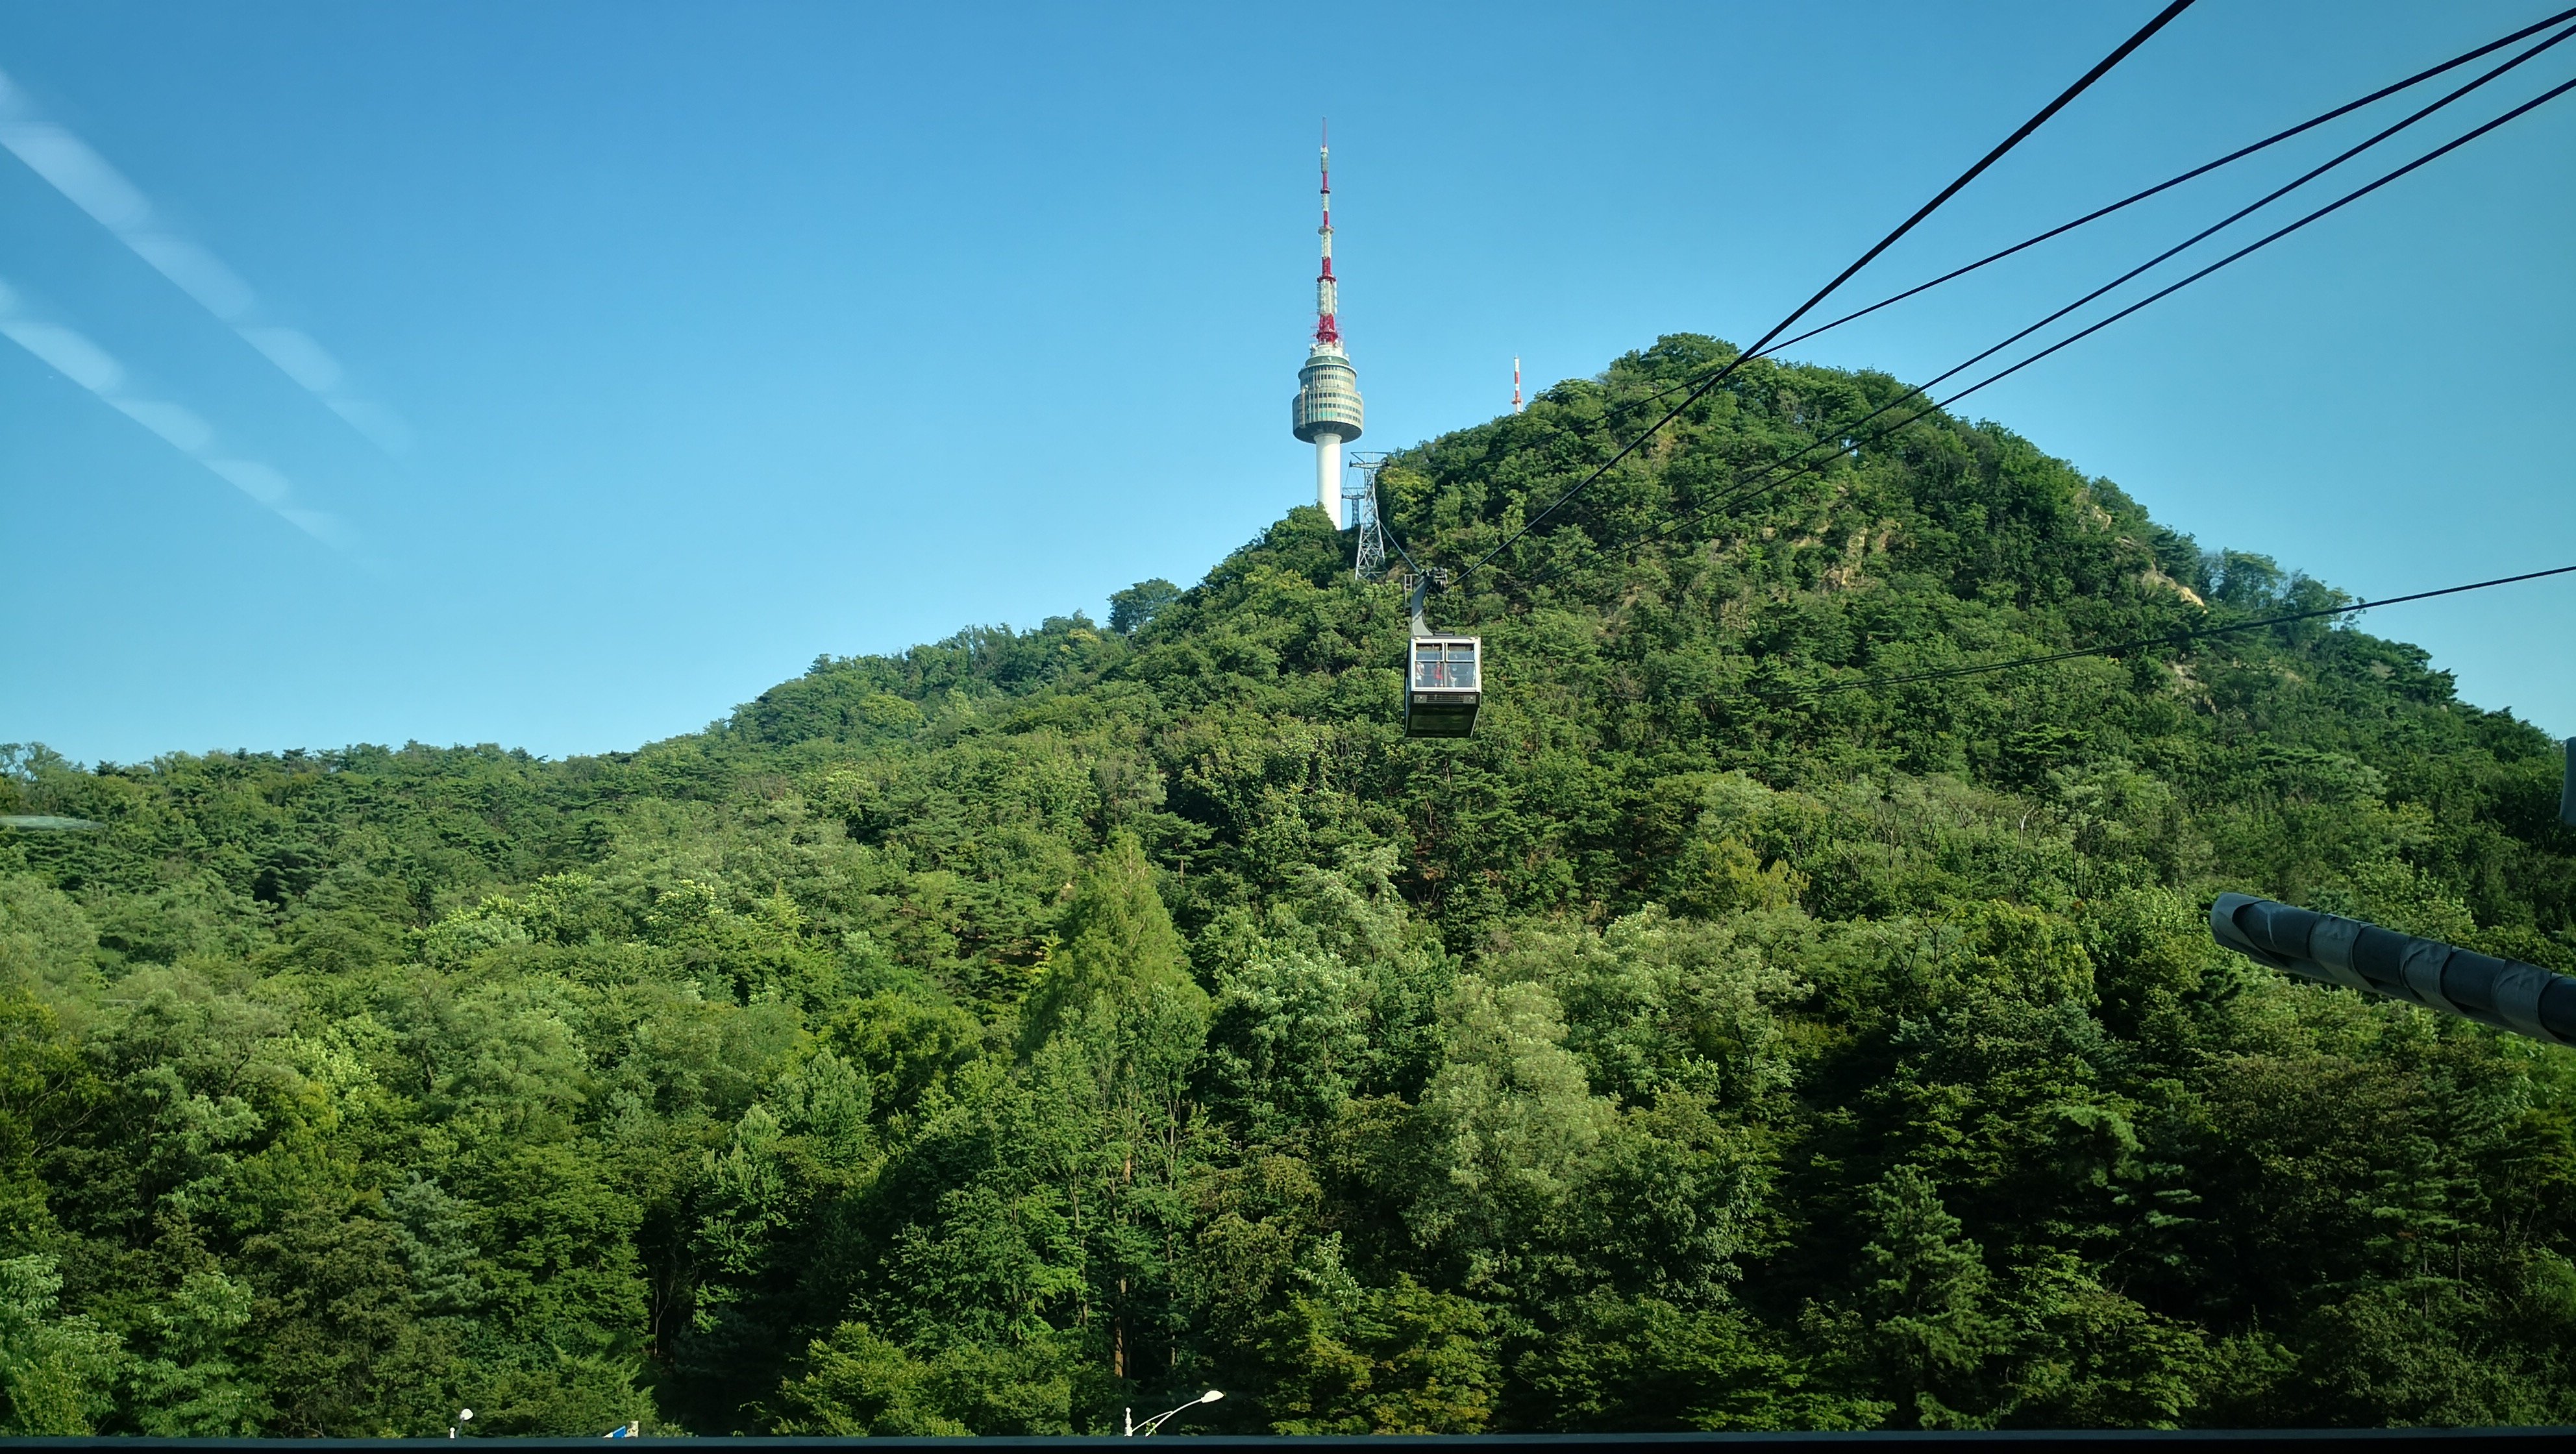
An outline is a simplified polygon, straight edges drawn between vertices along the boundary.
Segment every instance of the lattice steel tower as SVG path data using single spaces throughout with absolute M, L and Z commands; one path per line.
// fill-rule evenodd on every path
M 1333 269 L 1328 134 L 1321 152 L 1322 203 L 1321 266 L 1317 282 L 1317 324 L 1310 354 L 1299 375 L 1301 385 L 1292 405 L 1292 429 L 1297 438 L 1314 444 L 1316 451 L 1317 504 L 1342 528 L 1342 444 L 1362 436 L 1363 406 L 1354 369 L 1342 347 L 1337 321 L 1337 281 Z
M 1379 473 L 1388 457 L 1385 452 L 1353 452 L 1349 460 L 1357 482 L 1343 487 L 1346 525 L 1355 532 L 1354 555 L 1354 576 L 1360 581 L 1374 581 L 1385 572 L 1388 544 L 1382 524 L 1377 491 Z

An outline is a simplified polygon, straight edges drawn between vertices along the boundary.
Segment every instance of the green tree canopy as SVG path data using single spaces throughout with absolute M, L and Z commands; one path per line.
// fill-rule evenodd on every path
M 698 734 L 557 762 L 491 746 L 188 754 L 83 768 L 39 747 L 1 747 L 0 1420 L 10 1433 L 436 1435 L 462 1405 L 488 1433 L 1093 1434 L 1216 1387 L 1185 1427 L 1246 1432 L 2576 1423 L 2576 1077 L 2565 1051 L 2269 973 L 2211 947 L 2202 914 L 2224 889 L 2299 901 L 2576 971 L 2576 833 L 2555 819 L 2562 750 L 2526 722 L 2465 703 L 2423 650 L 2323 620 L 1868 691 L 1854 681 L 2171 634 L 2344 599 L 2290 568 L 2174 533 L 2123 492 L 1993 423 L 1931 415 L 1773 493 L 1737 486 L 1903 392 L 1885 375 L 1752 360 L 1564 511 L 1514 534 L 1734 349 L 1681 334 L 1387 461 L 1380 503 L 1416 560 L 1496 559 L 1432 609 L 1485 642 L 1489 697 L 1474 738 L 1413 742 L 1396 725 L 1403 594 L 1351 578 L 1345 538 L 1313 507 L 1292 510 L 1185 590 L 1150 580 L 1115 596 L 1106 630 L 1078 613 L 810 667 Z M 1644 529 L 1702 511 L 1704 524 L 1627 549 Z

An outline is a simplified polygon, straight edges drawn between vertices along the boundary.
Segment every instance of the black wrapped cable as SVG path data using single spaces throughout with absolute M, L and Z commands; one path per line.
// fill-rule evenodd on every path
M 2497 958 L 2352 919 L 2233 893 L 2219 896 L 2209 914 L 2213 939 L 2221 946 L 2278 970 L 2399 1000 L 2556 1044 L 2576 1044 L 2576 980 L 2529 964 Z
M 2570 738 L 2563 745 L 2564 761 L 2560 815 L 2562 822 L 2576 827 L 2576 738 Z

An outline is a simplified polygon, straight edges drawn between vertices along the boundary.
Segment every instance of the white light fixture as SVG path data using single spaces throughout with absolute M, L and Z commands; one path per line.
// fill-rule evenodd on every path
M 1144 1437 L 1153 1435 L 1165 1421 L 1194 1406 L 1216 1402 L 1225 1396 L 1220 1390 L 1209 1389 L 1197 1398 L 1139 1423 L 1133 1420 L 1131 1409 L 1126 1415 L 1124 1432 L 1127 1437 Z

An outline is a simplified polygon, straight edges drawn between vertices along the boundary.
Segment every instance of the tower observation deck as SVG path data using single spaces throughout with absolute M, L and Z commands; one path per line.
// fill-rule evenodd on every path
M 1300 387 L 1292 406 L 1292 428 L 1296 438 L 1315 445 L 1317 465 L 1317 504 L 1342 529 L 1342 444 L 1362 437 L 1363 407 L 1355 371 L 1341 343 L 1337 320 L 1337 281 L 1333 268 L 1329 175 L 1329 144 L 1321 152 L 1322 203 L 1321 266 L 1317 282 L 1317 325 L 1310 354 L 1299 374 Z

